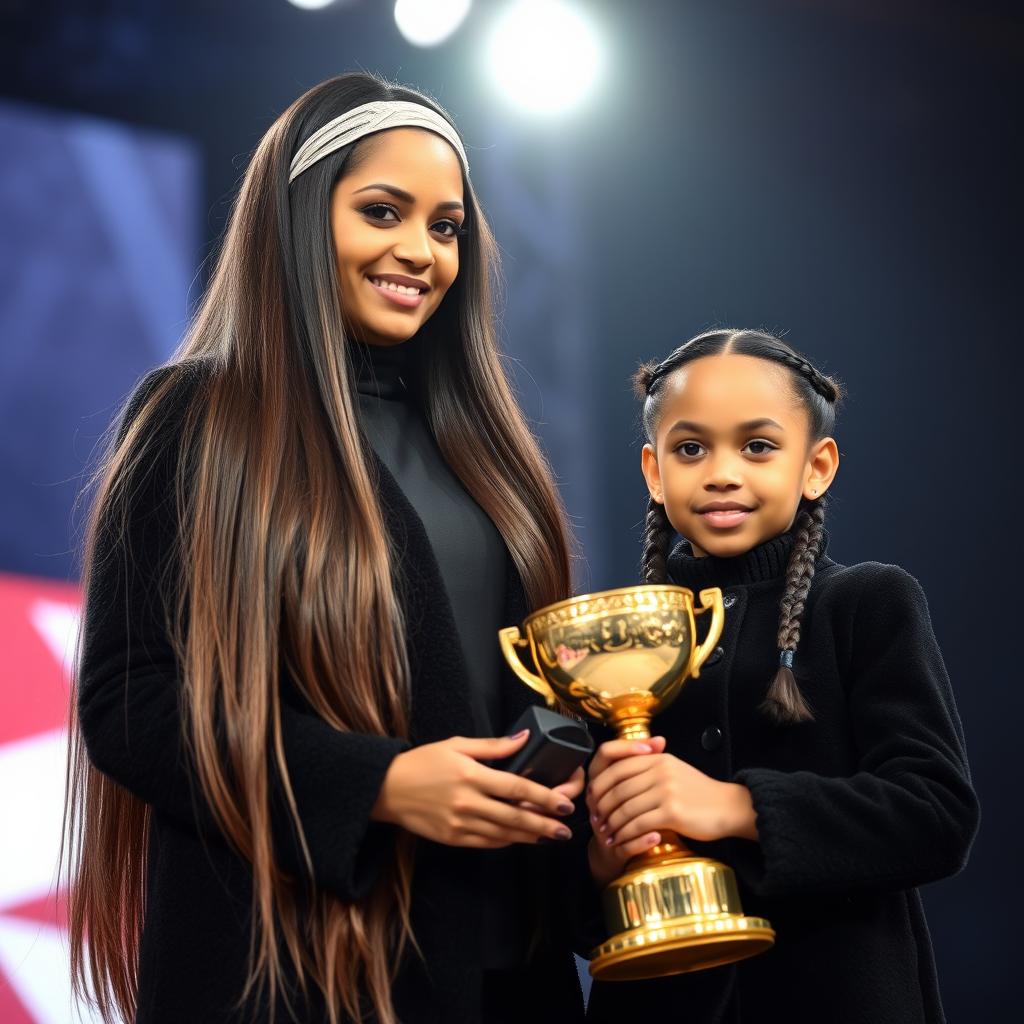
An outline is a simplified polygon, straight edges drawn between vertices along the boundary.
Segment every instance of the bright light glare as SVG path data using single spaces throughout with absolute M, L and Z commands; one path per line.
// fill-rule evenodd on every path
M 575 5 L 557 0 L 518 0 L 500 15 L 494 25 L 485 52 L 490 70 L 496 82 L 509 101 L 533 113 L 546 115 L 562 113 L 578 105 L 595 84 L 603 62 L 602 48 L 594 26 Z
M 324 8 L 334 2 L 334 0 L 288 0 L 291 4 L 299 8 L 307 10 L 312 10 Z
M 396 0 L 394 13 L 395 21 L 403 37 L 412 44 L 423 47 L 434 46 L 444 41 L 456 30 L 465 18 L 471 6 L 471 0 Z

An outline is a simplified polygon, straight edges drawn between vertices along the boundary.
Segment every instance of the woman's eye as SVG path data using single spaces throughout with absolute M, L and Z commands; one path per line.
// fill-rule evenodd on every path
M 766 441 L 758 439 L 748 443 L 746 447 L 752 455 L 762 455 L 767 454 L 772 451 L 776 450 L 776 446 Z
M 454 239 L 462 233 L 459 224 L 451 220 L 442 220 L 431 226 L 433 230 L 447 239 Z
M 361 212 L 372 219 L 380 221 L 397 221 L 398 217 L 397 212 L 394 207 L 387 204 L 379 203 L 375 203 L 362 208 Z
M 676 450 L 679 454 L 689 458 L 694 458 L 699 457 L 703 450 L 703 446 L 697 442 L 687 441 L 680 444 Z

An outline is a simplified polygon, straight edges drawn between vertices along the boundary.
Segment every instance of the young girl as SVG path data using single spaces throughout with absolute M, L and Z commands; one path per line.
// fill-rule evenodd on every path
M 659 841 L 658 828 L 672 828 L 736 870 L 745 913 L 767 918 L 778 933 L 773 950 L 737 964 L 649 981 L 594 983 L 587 1016 L 596 1022 L 661 1018 L 694 1024 L 776 1021 L 838 1024 L 943 1021 L 943 1013 L 918 886 L 954 874 L 965 862 L 979 819 L 956 708 L 919 584 L 899 567 L 871 562 L 845 567 L 826 555 L 825 498 L 840 463 L 833 430 L 839 387 L 779 339 L 756 331 L 722 331 L 704 333 L 636 374 L 646 436 L 641 463 L 650 494 L 642 565 L 647 582 L 722 588 L 727 617 L 719 646 L 670 708 L 653 721 L 660 735 L 644 744 L 615 741 L 602 744 L 592 763 L 587 799 L 594 830 L 588 856 L 595 883 L 603 885 L 622 870 L 623 861 Z
M 495 740 L 531 701 L 531 692 L 505 671 L 495 636 L 498 628 L 570 592 L 564 520 L 549 471 L 512 397 L 497 350 L 489 293 L 495 250 L 469 180 L 465 147 L 447 115 L 423 96 L 357 73 L 325 82 L 300 98 L 272 125 L 251 160 L 208 294 L 177 360 L 149 376 L 130 403 L 100 483 L 89 550 L 69 824 L 73 840 L 72 956 L 78 988 L 92 988 L 104 1017 L 146 1024 L 379 1021 L 517 1021 L 540 1005 L 558 1020 L 582 1019 L 582 1001 L 569 943 L 559 939 L 561 881 L 553 865 L 566 856 L 583 773 L 550 789 L 486 766 L 520 748 L 526 736 Z M 533 904 L 549 905 L 544 925 Z

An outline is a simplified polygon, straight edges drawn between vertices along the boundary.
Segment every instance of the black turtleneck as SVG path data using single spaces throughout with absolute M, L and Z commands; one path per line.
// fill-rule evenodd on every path
M 499 683 L 501 663 L 497 637 L 504 605 L 506 550 L 503 539 L 489 518 L 468 493 L 443 458 L 418 405 L 410 377 L 413 340 L 393 347 L 353 344 L 353 363 L 356 371 L 360 413 L 366 437 L 420 517 L 438 563 L 451 604 L 472 688 L 471 696 L 478 736 L 494 736 L 511 723 L 500 721 Z
M 367 438 L 422 521 L 449 597 L 467 670 L 478 736 L 502 735 L 511 722 L 501 721 L 500 683 L 501 657 L 497 639 L 503 613 L 506 585 L 506 550 L 504 541 L 490 519 L 468 493 L 443 458 L 416 399 L 412 363 L 414 340 L 391 347 L 353 344 L 353 364 L 356 371 L 360 414 Z M 515 889 L 515 847 L 481 852 L 485 895 L 483 907 L 483 965 L 488 968 L 513 968 L 520 965 L 528 941 L 521 894 Z
M 694 556 L 690 543 L 683 539 L 671 550 L 667 561 L 668 575 L 672 581 L 696 590 L 705 587 L 727 587 L 750 584 L 784 577 L 795 542 L 795 531 L 789 531 L 766 541 L 744 553 L 733 557 Z M 816 568 L 834 564 L 827 555 L 828 537 L 824 530 Z

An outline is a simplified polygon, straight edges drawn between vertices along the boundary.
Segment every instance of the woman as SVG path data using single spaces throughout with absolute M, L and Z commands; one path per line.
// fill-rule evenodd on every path
M 524 738 L 493 739 L 532 699 L 499 663 L 495 630 L 570 591 L 566 534 L 551 475 L 514 402 L 496 351 L 489 288 L 495 249 L 470 184 L 464 147 L 446 115 L 415 92 L 356 73 L 324 82 L 296 101 L 266 133 L 247 172 L 209 291 L 176 360 L 147 378 L 130 403 L 102 475 L 87 557 L 86 600 L 69 810 L 73 837 L 72 961 L 79 991 L 91 986 L 104 1016 L 149 1021 L 459 1021 L 582 1016 L 578 985 L 568 947 L 556 929 L 560 879 L 583 773 L 550 790 L 486 766 L 518 749 Z M 548 903 L 547 925 L 532 910 Z

